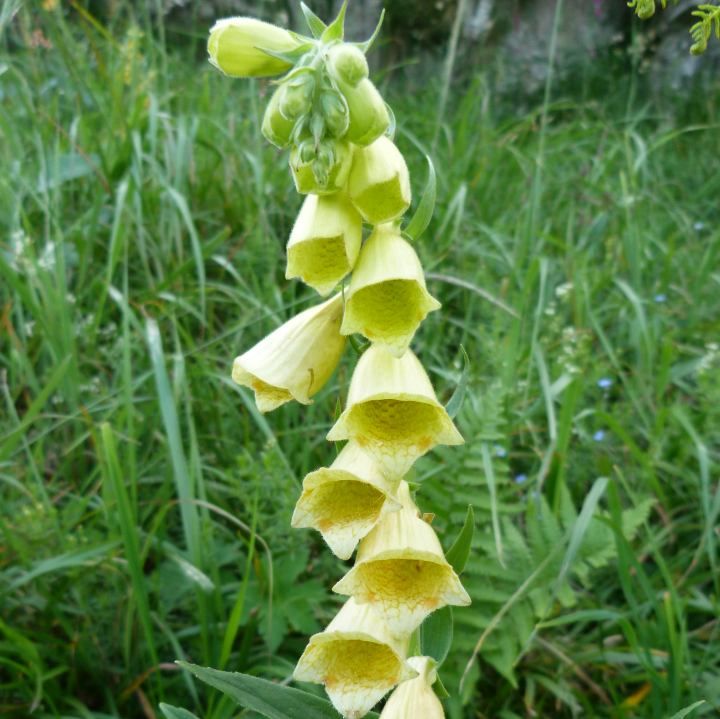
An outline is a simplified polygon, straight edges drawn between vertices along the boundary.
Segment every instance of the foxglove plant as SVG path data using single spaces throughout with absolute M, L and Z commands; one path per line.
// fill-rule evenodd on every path
M 427 313 L 440 309 L 440 304 L 427 290 L 422 265 L 411 243 L 428 224 L 435 185 L 420 201 L 421 212 L 402 230 L 402 219 L 411 204 L 410 178 L 405 160 L 393 140 L 394 116 L 370 79 L 365 55 L 378 31 L 365 43 L 344 43 L 345 4 L 330 26 L 301 5 L 313 37 L 306 37 L 248 17 L 221 20 L 211 29 L 208 47 L 212 64 L 231 77 L 280 76 L 264 113 L 262 133 L 271 144 L 289 151 L 289 167 L 297 192 L 306 195 L 287 244 L 287 279 L 298 278 L 324 297 L 343 285 L 333 297 L 297 315 L 235 360 L 232 375 L 236 383 L 253 389 L 258 409 L 266 413 L 293 399 L 307 405 L 339 364 L 348 336 L 361 335 L 369 342 L 354 370 L 345 407 L 326 439 L 347 442 L 331 465 L 307 474 L 292 519 L 292 526 L 317 529 L 337 557 L 348 560 L 357 547 L 355 565 L 332 589 L 349 599 L 324 631 L 312 636 L 294 671 L 295 680 L 323 684 L 334 707 L 347 719 L 361 718 L 394 687 L 400 685 L 384 708 L 383 717 L 443 717 L 442 706 L 433 691 L 437 661 L 422 655 L 418 627 L 435 611 L 449 605 L 465 606 L 471 602 L 453 565 L 447 560 L 435 531 L 416 506 L 406 475 L 416 460 L 437 445 L 458 445 L 464 442 L 446 408 L 438 400 L 424 367 L 409 346 Z M 370 228 L 363 243 L 363 226 Z

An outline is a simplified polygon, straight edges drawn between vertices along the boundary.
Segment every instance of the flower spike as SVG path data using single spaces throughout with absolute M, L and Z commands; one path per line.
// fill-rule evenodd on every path
M 346 308 L 341 329 L 342 334 L 360 333 L 398 357 L 406 351 L 417 329 L 428 313 L 439 309 L 442 305 L 427 291 L 421 263 L 414 249 L 391 224 L 376 227 L 363 248 L 346 294 Z
M 370 532 L 381 516 L 390 511 L 395 511 L 401 507 L 395 497 L 398 482 L 389 480 L 382 474 L 375 460 L 355 442 L 350 442 L 343 449 L 329 468 L 322 468 L 308 474 L 303 481 L 303 492 L 296 505 L 291 523 L 294 528 L 312 527 L 319 531 L 335 555 L 342 559 L 349 559 L 359 540 Z
M 294 676 L 296 680 L 323 684 L 332 703 L 345 719 L 360 719 L 391 689 L 400 682 L 415 676 L 416 672 L 406 662 L 408 638 L 400 639 L 391 634 L 388 628 L 369 606 L 360 606 L 351 597 L 323 632 L 312 636 L 295 669 Z
M 417 357 L 409 350 L 398 359 L 380 347 L 372 344 L 362 355 L 356 367 L 351 381 L 346 408 L 328 434 L 328 441 L 352 439 L 373 455 L 386 473 L 401 478 L 418 458 L 438 444 L 457 445 L 465 442 L 444 408 L 438 401 L 428 377 Z
M 254 390 L 256 403 L 260 412 L 268 412 L 293 399 L 303 404 L 309 404 L 312 396 L 321 389 L 335 370 L 345 346 L 345 338 L 338 332 L 342 313 L 342 295 L 338 294 L 326 302 L 306 310 L 282 325 L 233 362 L 232 377 L 235 382 Z

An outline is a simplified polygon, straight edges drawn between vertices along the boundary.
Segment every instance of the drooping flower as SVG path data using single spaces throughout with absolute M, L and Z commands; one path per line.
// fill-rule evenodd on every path
M 441 308 L 440 303 L 427 291 L 422 267 L 418 257 L 410 243 L 403 239 L 394 225 L 386 224 L 375 228 L 362 250 L 352 276 L 346 296 L 346 307 L 341 330 L 345 334 L 359 333 L 386 349 L 395 356 L 401 356 L 408 347 L 417 329 L 428 313 Z
M 323 684 L 333 705 L 347 719 L 360 719 L 391 689 L 400 682 L 416 675 L 406 662 L 408 638 L 401 639 L 391 634 L 386 625 L 368 605 L 360 606 L 351 597 L 324 631 L 312 636 L 295 669 L 294 676 L 296 680 Z
M 270 411 L 293 399 L 303 404 L 309 404 L 312 396 L 321 389 L 335 370 L 345 346 L 345 339 L 339 332 L 343 306 L 342 296 L 338 294 L 326 302 L 305 310 L 282 325 L 249 350 L 234 360 L 232 374 L 233 381 L 253 389 L 257 406 L 261 412 Z
M 446 605 L 465 606 L 470 605 L 470 599 L 455 571 L 445 558 L 441 545 L 432 527 L 418 516 L 418 510 L 411 501 L 407 482 L 402 482 L 397 493 L 404 506 L 399 511 L 386 514 L 360 544 L 355 565 L 332 589 L 338 593 L 352 596 L 360 604 L 370 604 L 385 621 L 394 633 L 407 634 L 415 630 L 431 612 Z
M 402 155 L 391 139 L 381 136 L 371 144 L 355 151 L 352 166 L 348 180 L 348 193 L 353 203 L 365 220 L 371 224 L 376 225 L 394 220 L 405 213 L 411 202 L 411 189 L 408 168 Z
M 360 216 L 344 194 L 339 193 L 329 196 L 307 195 L 291 233 L 287 247 L 287 258 L 286 279 L 298 277 L 322 295 L 326 295 L 353 269 L 359 253 L 362 240 L 362 222 Z
M 359 540 L 369 532 L 386 512 L 397 510 L 400 506 L 395 498 L 398 482 L 386 479 L 375 460 L 355 442 L 348 442 L 329 468 L 322 468 L 308 474 L 303 481 L 303 491 L 296 505 L 291 524 L 296 528 L 312 527 L 319 531 L 335 555 L 342 559 L 349 559 Z
M 418 673 L 417 677 L 402 682 L 393 692 L 387 701 L 380 715 L 380 719 L 444 719 L 444 713 L 442 705 L 432 688 L 437 678 L 436 663 L 431 657 L 410 657 L 407 663 Z
M 298 48 L 301 43 L 286 30 L 270 23 L 247 17 L 232 17 L 217 21 L 210 31 L 208 42 L 209 62 L 226 74 L 233 77 L 260 77 L 277 75 L 285 72 L 292 67 L 290 63 L 268 54 L 266 50 L 279 53 L 289 52 Z
M 396 477 L 403 476 L 415 460 L 438 444 L 457 445 L 464 441 L 444 408 L 438 401 L 426 372 L 415 355 L 409 350 L 399 358 L 394 357 L 380 346 L 372 345 L 362 355 L 355 369 L 349 389 L 347 406 L 327 436 L 330 441 L 349 439 L 355 440 L 377 459 L 384 472 Z

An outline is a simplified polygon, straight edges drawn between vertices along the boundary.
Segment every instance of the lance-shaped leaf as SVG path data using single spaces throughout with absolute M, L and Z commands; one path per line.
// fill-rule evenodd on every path
M 321 389 L 335 370 L 345 346 L 345 339 L 339 332 L 342 310 L 342 296 L 338 294 L 330 300 L 302 312 L 278 328 L 245 353 L 234 360 L 232 375 L 234 381 L 253 390 L 258 408 L 261 412 L 270 411 L 293 399 L 303 404 L 309 404 L 313 395 Z
M 392 225 L 383 225 L 376 228 L 362 249 L 346 295 L 346 307 L 341 330 L 344 335 L 359 333 L 399 358 L 407 349 L 417 329 L 428 313 L 439 309 L 442 305 L 427 291 L 422 265 L 413 248 Z
M 292 68 L 292 63 L 266 52 L 286 53 L 296 50 L 302 45 L 289 31 L 269 23 L 248 17 L 233 17 L 218 21 L 211 29 L 208 41 L 209 62 L 227 75 L 234 77 L 257 77 L 278 75 Z
M 287 258 L 286 279 L 298 277 L 322 295 L 327 295 L 353 268 L 357 259 L 362 240 L 362 220 L 346 197 L 340 193 L 329 196 L 307 195 L 291 233 L 287 247 Z
M 384 517 L 360 544 L 355 565 L 332 589 L 338 593 L 350 595 L 361 605 L 367 603 L 383 618 L 394 633 L 408 634 L 415 630 L 432 611 L 447 605 L 466 606 L 470 604 L 470 599 L 453 568 L 445 559 L 441 545 L 432 527 L 420 517 L 410 498 L 407 483 L 402 482 L 398 492 L 404 508 Z
M 386 625 L 369 606 L 361 606 L 350 598 L 323 632 L 312 636 L 295 669 L 294 676 L 296 680 L 323 684 L 333 705 L 347 719 L 360 719 L 391 689 L 400 682 L 414 676 L 415 672 L 406 664 L 407 640 L 394 636 Z
M 348 193 L 353 203 L 365 220 L 369 223 L 375 225 L 391 221 L 403 215 L 411 203 L 411 189 L 408 168 L 402 155 L 393 142 L 384 135 L 366 147 L 358 148 L 354 155 L 353 162 L 348 181 Z
M 400 684 L 391 695 L 380 714 L 380 719 L 444 719 L 444 713 L 442 705 L 432 689 L 437 677 L 434 660 L 429 657 L 413 657 L 408 660 L 408 664 L 419 673 L 416 677 Z
M 409 350 L 397 359 L 381 347 L 372 344 L 362 355 L 356 366 L 349 389 L 347 407 L 326 437 L 331 441 L 353 439 L 376 458 L 385 473 L 401 478 L 418 458 L 438 444 L 457 445 L 465 442 L 444 408 L 438 401 L 429 379 L 417 357 Z
M 297 528 L 312 527 L 319 531 L 335 555 L 342 559 L 348 559 L 362 537 L 366 536 L 385 512 L 398 510 L 400 505 L 395 498 L 398 482 L 389 480 L 382 472 L 376 460 L 355 442 L 348 442 L 329 468 L 322 468 L 308 474 L 303 481 L 303 490 L 293 513 L 292 526 Z

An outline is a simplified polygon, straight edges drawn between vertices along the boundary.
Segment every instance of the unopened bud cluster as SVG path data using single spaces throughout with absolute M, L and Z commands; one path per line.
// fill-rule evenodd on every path
M 349 599 L 323 632 L 312 636 L 295 670 L 295 679 L 323 684 L 334 706 L 345 718 L 361 718 L 397 684 L 401 684 L 383 708 L 383 718 L 443 717 L 442 707 L 430 687 L 435 680 L 434 663 L 426 657 L 407 657 L 413 634 L 430 613 L 445 605 L 469 605 L 469 598 L 452 566 L 447 561 L 434 530 L 419 512 L 404 477 L 416 460 L 438 444 L 458 445 L 464 441 L 444 408 L 438 401 L 426 371 L 409 346 L 422 320 L 441 305 L 428 291 L 419 258 L 399 226 L 412 198 L 405 159 L 390 138 L 391 113 L 369 77 L 363 44 L 348 44 L 341 38 L 344 7 L 336 21 L 327 27 L 311 14 L 313 39 L 247 17 L 219 21 L 212 30 L 208 46 L 212 63 L 228 75 L 243 77 L 285 74 L 277 83 L 264 114 L 262 132 L 273 145 L 290 150 L 290 167 L 297 191 L 306 195 L 288 241 L 286 278 L 298 278 L 325 297 L 349 276 L 341 292 L 294 317 L 234 361 L 232 377 L 237 383 L 252 388 L 260 412 L 270 411 L 292 399 L 305 404 L 324 386 L 339 362 L 349 335 L 362 334 L 370 343 L 354 369 L 345 407 L 326 439 L 346 443 L 332 464 L 307 474 L 292 519 L 292 527 L 316 528 L 339 559 L 349 559 L 357 548 L 355 565 L 332 589 Z

